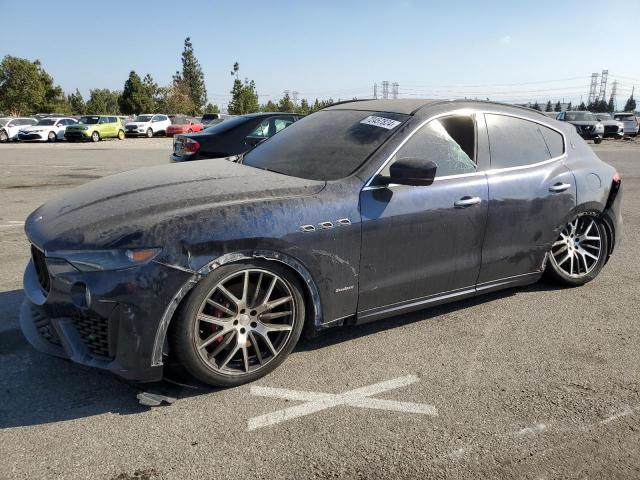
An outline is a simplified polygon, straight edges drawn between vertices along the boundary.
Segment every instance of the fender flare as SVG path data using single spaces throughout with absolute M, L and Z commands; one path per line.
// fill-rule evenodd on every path
M 197 271 L 192 271 L 193 274 L 178 291 L 171 300 L 160 321 L 157 329 L 152 352 L 152 366 L 162 365 L 162 356 L 169 325 L 178 306 L 184 297 L 205 277 L 213 271 L 223 265 L 244 260 L 259 259 L 279 262 L 293 269 L 303 279 L 310 297 L 313 310 L 314 328 L 322 328 L 322 310 L 318 288 L 310 273 L 302 263 L 295 258 L 277 251 L 267 250 L 244 250 L 223 255 L 206 264 Z

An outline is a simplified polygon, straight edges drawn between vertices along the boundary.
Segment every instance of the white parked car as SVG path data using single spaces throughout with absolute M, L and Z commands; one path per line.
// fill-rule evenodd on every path
M 615 120 L 623 122 L 624 126 L 624 134 L 630 136 L 637 136 L 640 130 L 640 125 L 634 113 L 624 112 L 614 113 L 614 118 Z
M 125 123 L 125 132 L 127 136 L 146 136 L 150 138 L 160 134 L 165 135 L 167 127 L 171 125 L 171 121 L 167 115 L 159 114 L 141 114 L 136 117 L 134 121 Z
M 21 127 L 31 126 L 36 124 L 38 120 L 34 118 L 19 117 L 17 118 L 5 117 L 0 119 L 0 143 L 4 143 L 8 141 L 15 140 Z
M 45 118 L 41 118 L 35 125 L 23 127 L 20 128 L 18 134 L 18 140 L 23 141 L 43 141 L 54 142 L 58 140 L 64 140 L 64 136 L 66 127 L 78 123 L 75 119 L 67 117 L 47 117 Z

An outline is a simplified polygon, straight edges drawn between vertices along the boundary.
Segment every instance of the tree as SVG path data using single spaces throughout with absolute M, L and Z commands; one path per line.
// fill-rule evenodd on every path
M 66 97 L 60 87 L 54 84 L 53 78 L 44 70 L 38 60 L 32 61 L 22 58 L 6 55 L 0 64 L 0 109 L 15 115 L 23 115 L 36 112 L 49 113 L 57 110 L 67 112 L 70 108 Z
M 196 111 L 196 107 L 189 94 L 189 89 L 185 81 L 178 77 L 174 79 L 170 86 L 158 89 L 157 104 L 158 110 L 170 114 L 188 114 L 192 115 Z
M 220 113 L 220 109 L 219 109 L 218 105 L 212 104 L 213 103 L 208 103 L 205 108 L 204 113 L 208 113 L 211 114 L 216 113 Z
M 578 108 L 578 111 L 586 111 L 587 109 L 587 107 L 584 102 L 581 102 Z
M 627 100 L 624 107 L 624 111 L 627 112 L 631 112 L 635 111 L 636 107 L 636 102 L 632 94 Z
M 549 100 L 546 105 L 545 112 L 551 112 L 553 111 L 551 101 Z
M 81 115 L 85 114 L 86 110 L 86 104 L 84 100 L 82 95 L 76 87 L 75 92 L 71 94 L 67 97 L 71 112 L 71 114 L 76 115 Z
M 557 101 L 556 105 L 555 103 L 554 111 L 557 112 L 561 112 L 562 110 L 561 104 L 560 101 Z
M 566 111 L 571 111 L 572 109 L 572 102 L 569 102 L 566 107 Z
M 533 104 L 532 108 L 535 110 L 541 111 L 541 109 L 537 101 Z
M 252 79 L 250 82 L 247 78 L 242 82 L 237 78 L 233 82 L 233 87 L 231 91 L 232 98 L 228 106 L 228 110 L 229 114 L 238 115 L 260 111 L 260 108 L 255 83 Z
M 299 106 L 296 109 L 296 113 L 302 114 L 303 115 L 307 115 L 311 112 L 311 108 L 307 100 L 308 99 L 302 99 Z
M 278 104 L 278 111 L 281 112 L 294 112 L 296 108 L 295 104 L 293 102 L 290 97 L 288 92 L 285 92 L 285 94 Z
M 270 99 L 267 103 L 261 106 L 261 111 L 266 112 L 277 112 L 278 110 L 278 105 L 272 101 Z
M 613 95 L 611 95 L 609 101 L 607 105 L 607 110 L 609 113 L 613 113 L 615 110 L 615 104 Z
M 187 87 L 189 96 L 195 106 L 195 113 L 201 112 L 207 102 L 207 95 L 204 77 L 201 66 L 195 56 L 190 37 L 187 37 L 184 42 L 184 49 L 182 55 L 182 77 Z
M 90 92 L 90 97 L 86 105 L 86 112 L 90 114 L 107 114 L 116 115 L 120 113 L 119 104 L 120 92 L 107 89 L 92 89 Z
M 120 111 L 125 114 L 137 114 L 145 112 L 155 112 L 155 101 L 154 96 L 157 89 L 150 75 L 145 76 L 145 81 L 143 82 L 137 73 L 132 70 L 124 85 L 124 88 L 119 100 Z

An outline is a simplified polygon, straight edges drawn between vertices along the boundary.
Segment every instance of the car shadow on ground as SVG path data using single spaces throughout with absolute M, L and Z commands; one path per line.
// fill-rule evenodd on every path
M 39 353 L 29 345 L 20 330 L 18 317 L 23 294 L 21 290 L 0 292 L 0 429 L 52 423 L 108 413 L 123 415 L 135 414 L 148 411 L 150 407 L 139 403 L 138 396 L 143 394 L 165 405 L 176 400 L 219 391 L 201 384 L 192 378 L 178 366 L 168 365 L 165 372 L 167 380 L 150 384 L 132 384 L 123 382 L 113 375 L 64 360 Z M 525 288 L 513 289 L 488 294 L 450 304 L 399 316 L 367 324 L 331 330 L 314 338 L 305 338 L 300 341 L 295 351 L 309 351 L 344 342 L 360 337 L 403 326 L 418 321 L 432 320 L 439 316 L 525 291 L 544 291 L 559 288 L 549 283 L 538 283 Z

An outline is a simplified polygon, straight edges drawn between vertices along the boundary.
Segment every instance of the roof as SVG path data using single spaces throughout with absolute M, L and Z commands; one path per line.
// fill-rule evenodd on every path
M 338 110 L 342 109 L 347 110 L 381 111 L 404 114 L 412 114 L 417 110 L 429 104 L 436 103 L 440 100 L 420 99 L 385 99 L 383 100 L 361 100 L 342 102 L 329 106 L 324 110 Z

